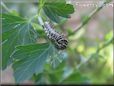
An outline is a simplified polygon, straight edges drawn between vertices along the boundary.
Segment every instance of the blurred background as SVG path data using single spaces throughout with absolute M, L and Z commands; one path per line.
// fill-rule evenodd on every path
M 113 8 L 113 4 L 112 4 L 114 1 L 112 1 L 110 5 L 103 8 L 94 16 L 93 16 L 89 22 L 73 35 L 72 35 L 68 37 L 69 41 L 69 48 L 66 50 L 67 54 L 67 58 L 61 63 L 59 65 L 54 71 L 57 71 L 52 74 L 50 75 L 54 78 L 51 79 L 54 80 L 55 78 L 55 84 L 56 82 L 56 78 L 53 77 L 58 76 L 58 78 L 57 80 L 62 78 L 59 77 L 60 76 L 68 77 L 67 76 L 70 78 L 65 78 L 64 83 L 82 83 L 103 84 L 109 84 L 114 83 L 113 64 L 114 59 L 113 58 L 113 44 L 108 44 L 102 49 L 98 52 L 97 51 L 98 49 L 110 40 L 111 37 L 112 39 L 113 33 Z M 99 2 L 100 4 L 99 0 L 93 1 L 95 0 L 66 0 L 70 3 L 74 5 L 75 11 L 68 20 L 61 24 L 62 29 L 61 29 L 64 33 L 68 34 L 69 30 L 74 31 L 77 27 L 84 19 L 88 15 L 98 6 L 96 6 Z M 35 15 L 37 14 L 38 7 L 36 1 L 28 0 L 20 1 L 22 0 L 17 1 L 13 0 L 9 0 L 9 1 L 3 3 L 16 15 L 18 15 L 23 17 L 30 18 Z M 1 79 L 2 77 L 2 83 L 9 84 L 15 83 L 15 81 L 13 75 L 13 71 L 10 65 L 8 68 L 3 71 L 2 70 L 2 74 Z M 35 83 L 31 80 L 27 80 L 22 83 L 24 84 L 31 84 Z M 53 81 L 47 80 L 49 79 L 44 76 L 46 75 L 41 75 L 46 79 L 42 79 L 46 81 L 45 83 L 50 83 Z M 4 13 L 7 11 L 3 7 L 2 12 Z M 58 72 L 56 72 L 63 69 L 64 73 Z M 51 71 L 53 70 L 49 68 L 47 71 Z

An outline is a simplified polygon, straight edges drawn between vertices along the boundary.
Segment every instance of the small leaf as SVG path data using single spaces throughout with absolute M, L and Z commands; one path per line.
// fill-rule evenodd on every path
M 50 1 L 46 1 L 43 8 L 44 10 L 44 11 L 49 18 L 53 21 L 57 23 L 59 23 L 61 19 L 61 17 L 68 18 L 70 17 L 70 13 L 71 15 L 74 11 L 73 5 L 69 4 L 66 4 L 65 0 L 58 0 L 54 1 L 56 0 L 52 0 Z
M 42 43 L 44 44 L 36 44 L 21 46 L 16 47 L 16 51 L 13 55 L 12 58 L 13 56 L 14 62 L 13 66 L 14 72 L 14 76 L 16 80 L 17 83 L 19 83 L 23 81 L 31 78 L 34 73 L 41 73 L 43 69 L 43 67 L 45 63 L 48 56 L 51 55 L 52 51 L 50 50 L 52 50 L 50 45 L 46 43 Z
M 44 10 L 45 14 L 53 21 L 59 23 L 60 21 L 60 17 L 56 16 L 58 15 L 56 14 L 55 13 L 51 11 L 52 10 L 47 7 L 45 7 Z

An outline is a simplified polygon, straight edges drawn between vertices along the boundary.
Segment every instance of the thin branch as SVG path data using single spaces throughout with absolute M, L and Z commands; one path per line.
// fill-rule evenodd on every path
M 103 49 L 109 45 L 109 44 L 114 43 L 114 37 L 113 37 L 107 41 L 103 44 L 101 45 L 103 46 L 101 46 L 97 49 L 96 53 L 98 53 Z
M 35 84 L 37 81 L 37 74 L 35 72 L 32 77 L 32 78 L 34 81 Z
M 96 54 L 100 53 L 101 50 L 105 48 L 112 43 L 114 43 L 114 37 L 113 37 L 110 39 L 101 46 L 102 47 L 99 46 L 95 53 L 94 53 L 87 59 L 82 63 L 77 66 L 76 69 L 79 69 L 89 61 L 90 61 L 90 58 L 91 60 L 94 56 Z
M 1 5 L 6 11 L 10 13 L 11 12 L 9 8 L 1 1 Z
M 83 22 L 77 26 L 75 30 L 68 35 L 68 36 L 73 35 L 80 30 L 83 26 L 87 24 L 94 15 L 96 15 L 96 13 L 97 13 L 108 3 L 112 1 L 113 0 L 105 0 L 103 4 L 99 4 L 99 7 L 95 9 L 95 10 L 91 12 Z

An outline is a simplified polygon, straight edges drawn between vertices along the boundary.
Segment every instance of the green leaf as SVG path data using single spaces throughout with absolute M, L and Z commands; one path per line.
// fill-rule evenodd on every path
M 35 77 L 36 80 L 36 84 L 41 84 L 39 85 L 44 84 L 48 84 L 49 81 L 47 77 L 46 77 L 44 72 L 39 74 Z
M 39 25 L 35 23 L 32 23 L 33 28 L 38 32 L 38 37 L 45 37 L 46 35 L 44 32 L 43 28 Z
M 48 56 L 51 55 L 52 52 L 51 45 L 47 44 L 48 43 L 45 43 L 41 44 L 36 44 L 21 46 L 16 47 L 16 51 L 13 55 L 12 58 L 13 56 L 14 62 L 13 66 L 14 72 L 14 76 L 16 80 L 17 83 L 19 83 L 23 81 L 31 78 L 34 73 L 41 73 L 43 69 L 43 67 L 45 63 Z
M 49 64 L 45 64 L 45 70 L 41 73 L 39 74 L 35 77 L 37 84 L 47 84 L 52 83 L 50 84 L 55 84 L 60 83 L 58 82 L 62 79 L 63 69 L 64 71 L 65 61 L 64 63 L 62 62 L 56 69 L 52 69 Z
M 2 69 L 5 69 L 7 66 L 8 65 L 11 63 L 10 60 L 11 62 L 10 58 L 14 51 L 15 47 L 15 46 L 20 45 L 30 44 L 35 42 L 37 37 L 37 35 L 30 22 L 26 19 L 16 16 L 9 14 L 2 14 L 2 44 L 3 48 L 2 46 L 3 51 L 2 56 L 3 56 L 2 59 Z
M 66 60 L 67 56 L 67 53 L 65 52 L 58 52 L 56 51 L 52 54 L 55 54 L 50 58 L 51 62 L 50 60 L 51 65 L 53 68 L 57 68 L 60 64 L 61 63 L 65 60 Z
M 73 72 L 73 73 L 64 79 L 61 83 L 70 84 L 77 84 L 82 83 L 80 84 L 85 83 L 87 83 L 85 84 L 89 83 L 89 79 L 85 76 L 83 76 L 80 72 L 76 71 Z
M 59 23 L 60 21 L 60 17 L 56 15 L 58 14 L 55 14 L 55 13 L 51 11 L 52 10 L 47 7 L 45 7 L 44 10 L 45 14 L 53 21 Z
M 71 15 L 74 11 L 73 5 L 69 4 L 66 4 L 65 0 L 55 0 L 57 1 L 53 0 L 48 1 L 50 0 L 46 1 L 43 8 L 46 15 L 53 21 L 57 23 L 61 22 L 60 21 L 61 17 L 68 18 L 70 17 L 70 13 Z

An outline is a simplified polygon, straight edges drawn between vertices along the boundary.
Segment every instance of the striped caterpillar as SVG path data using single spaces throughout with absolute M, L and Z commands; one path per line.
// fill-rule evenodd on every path
M 42 18 L 39 16 L 38 15 L 38 20 L 40 24 L 40 26 L 41 24 L 44 30 L 47 35 L 48 38 L 53 42 L 54 42 L 56 48 L 61 50 L 66 49 L 67 45 L 68 45 L 68 41 L 67 40 L 64 36 L 64 35 L 59 33 L 55 31 L 49 22 L 43 22 Z
M 45 33 L 46 33 L 48 38 L 52 41 L 54 42 L 56 48 L 62 50 L 66 48 L 68 44 L 68 41 L 67 40 L 64 36 L 64 35 L 57 32 L 56 32 L 50 24 L 49 22 L 44 22 L 44 25 L 41 26 L 44 28 Z

